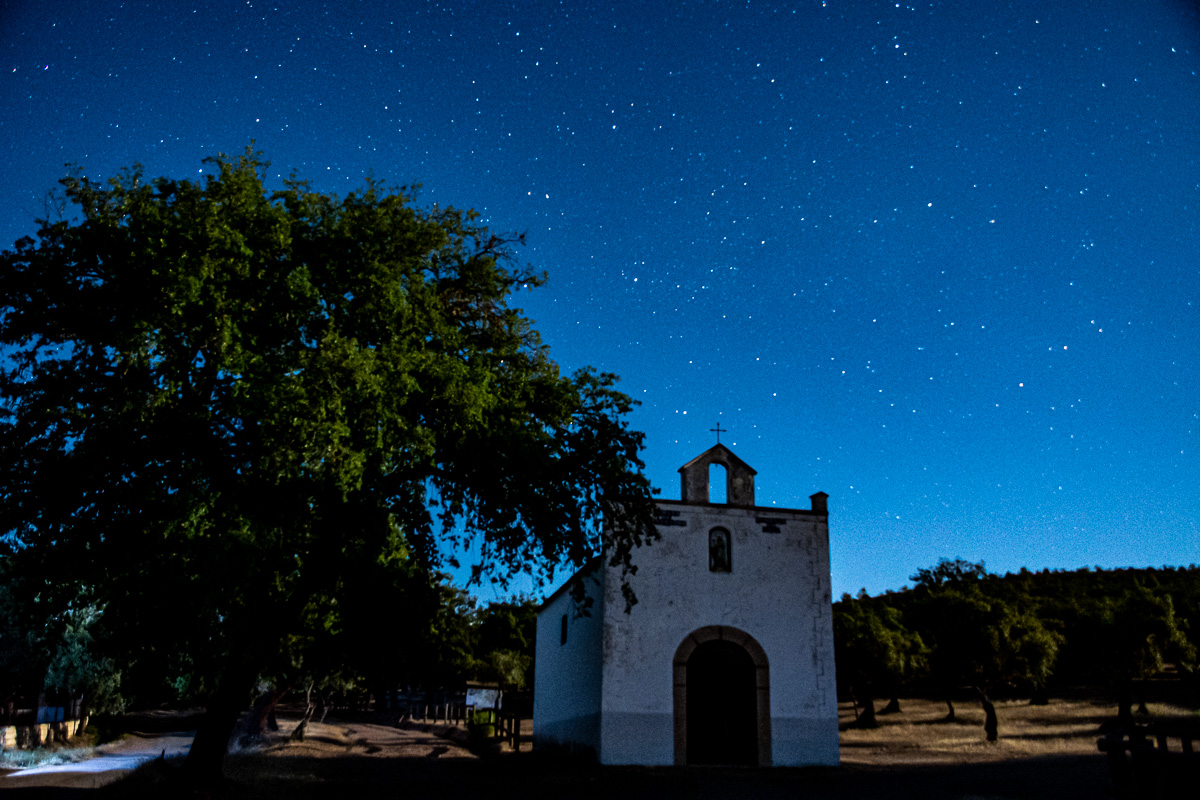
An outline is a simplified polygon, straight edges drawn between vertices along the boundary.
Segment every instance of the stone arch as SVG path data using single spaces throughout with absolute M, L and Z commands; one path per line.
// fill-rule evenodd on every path
M 770 766 L 772 762 L 771 751 L 771 733 L 769 667 L 766 652 L 753 637 L 743 631 L 729 626 L 715 625 L 700 628 L 688 635 L 678 647 L 673 660 L 674 753 L 676 766 L 688 764 L 687 719 L 687 667 L 689 659 L 698 647 L 710 641 L 720 640 L 737 645 L 743 649 L 753 662 L 755 675 L 755 705 L 757 733 L 757 762 L 759 766 Z

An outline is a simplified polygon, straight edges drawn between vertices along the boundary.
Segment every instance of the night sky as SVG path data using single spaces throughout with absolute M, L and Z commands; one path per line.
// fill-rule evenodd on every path
M 34 231 L 44 198 L 71 161 L 97 179 L 140 161 L 150 176 L 199 177 L 205 156 L 241 153 L 252 140 L 272 163 L 272 178 L 295 171 L 323 191 L 346 193 L 373 176 L 394 185 L 421 183 L 420 203 L 476 208 L 491 228 L 528 234 L 519 257 L 551 275 L 547 286 L 518 297 L 565 371 L 589 364 L 622 375 L 621 388 L 642 402 L 631 423 L 647 433 L 646 472 L 665 498 L 679 498 L 677 468 L 715 442 L 711 428 L 755 469 L 759 505 L 807 508 L 812 492 L 828 492 L 834 593 L 895 589 L 940 557 L 984 560 L 991 571 L 1200 563 L 1200 18 L 1194 5 L 1168 2 L 906 3 L 839 0 L 796 2 L 404 2 L 76 3 L 7 1 L 0 12 L 0 247 Z

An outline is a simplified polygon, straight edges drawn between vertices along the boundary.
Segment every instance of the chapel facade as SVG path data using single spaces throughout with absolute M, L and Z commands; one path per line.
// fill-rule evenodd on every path
M 639 602 L 626 614 L 619 570 L 598 556 L 545 601 L 538 614 L 534 700 L 534 747 L 588 751 L 604 764 L 740 764 L 766 766 L 836 765 L 839 759 L 826 493 L 812 494 L 810 510 L 755 506 L 755 470 L 719 443 L 680 468 L 681 500 L 657 500 L 659 539 L 634 551 L 637 574 L 628 578 Z M 710 503 L 709 478 L 713 464 L 725 468 L 725 503 Z M 578 579 L 593 602 L 587 616 L 580 614 L 568 588 Z

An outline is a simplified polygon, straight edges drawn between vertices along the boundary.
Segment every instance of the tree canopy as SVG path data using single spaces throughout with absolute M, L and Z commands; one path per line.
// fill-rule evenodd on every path
M 243 697 L 262 673 L 287 671 L 303 644 L 342 624 L 337 607 L 359 577 L 392 562 L 428 573 L 438 567 L 447 548 L 472 539 L 501 582 L 518 570 L 544 577 L 556 565 L 581 563 L 603 547 L 613 563 L 630 568 L 632 548 L 654 534 L 651 492 L 638 454 L 643 440 L 625 421 L 633 402 L 614 388 L 616 377 L 586 369 L 564 377 L 528 319 L 508 302 L 514 290 L 539 286 L 543 278 L 513 259 L 514 238 L 491 233 L 470 211 L 417 207 L 411 193 L 374 183 L 343 197 L 318 193 L 296 178 L 269 192 L 261 157 L 250 151 L 240 157 L 216 157 L 203 180 L 147 179 L 137 166 L 101 184 L 77 174 L 62 180 L 63 212 L 0 257 L 0 529 L 4 544 L 0 568 L 23 577 L 24 590 L 64 607 L 85 599 L 103 613 L 106 627 L 136 656 L 159 665 L 184 659 L 207 693 Z M 622 519 L 605 534 L 602 519 Z
M 928 651 L 919 634 L 909 630 L 902 623 L 902 616 L 897 609 L 884 606 L 876 608 L 867 603 L 856 603 L 847 598 L 835 606 L 834 619 L 835 661 L 839 684 L 854 694 L 856 705 L 863 704 L 864 716 L 857 721 L 864 727 L 876 726 L 874 699 L 884 693 L 894 700 L 900 689 L 926 670 Z
M 961 558 L 953 559 L 941 558 L 933 568 L 919 568 L 916 574 L 910 577 L 916 588 L 934 589 L 947 585 L 956 586 L 980 580 L 988 574 L 983 562 L 973 563 Z

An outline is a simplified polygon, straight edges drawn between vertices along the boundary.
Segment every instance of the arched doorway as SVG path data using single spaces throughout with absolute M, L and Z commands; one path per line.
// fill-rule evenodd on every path
M 714 640 L 698 645 L 687 661 L 687 760 L 689 764 L 724 764 L 757 765 L 757 724 L 754 664 L 748 653 L 739 645 L 723 640 Z
M 742 631 L 725 626 L 709 626 L 691 633 L 679 647 L 674 660 L 675 760 L 677 764 L 739 764 L 768 766 L 771 762 L 769 694 L 769 671 L 765 652 L 754 639 Z

